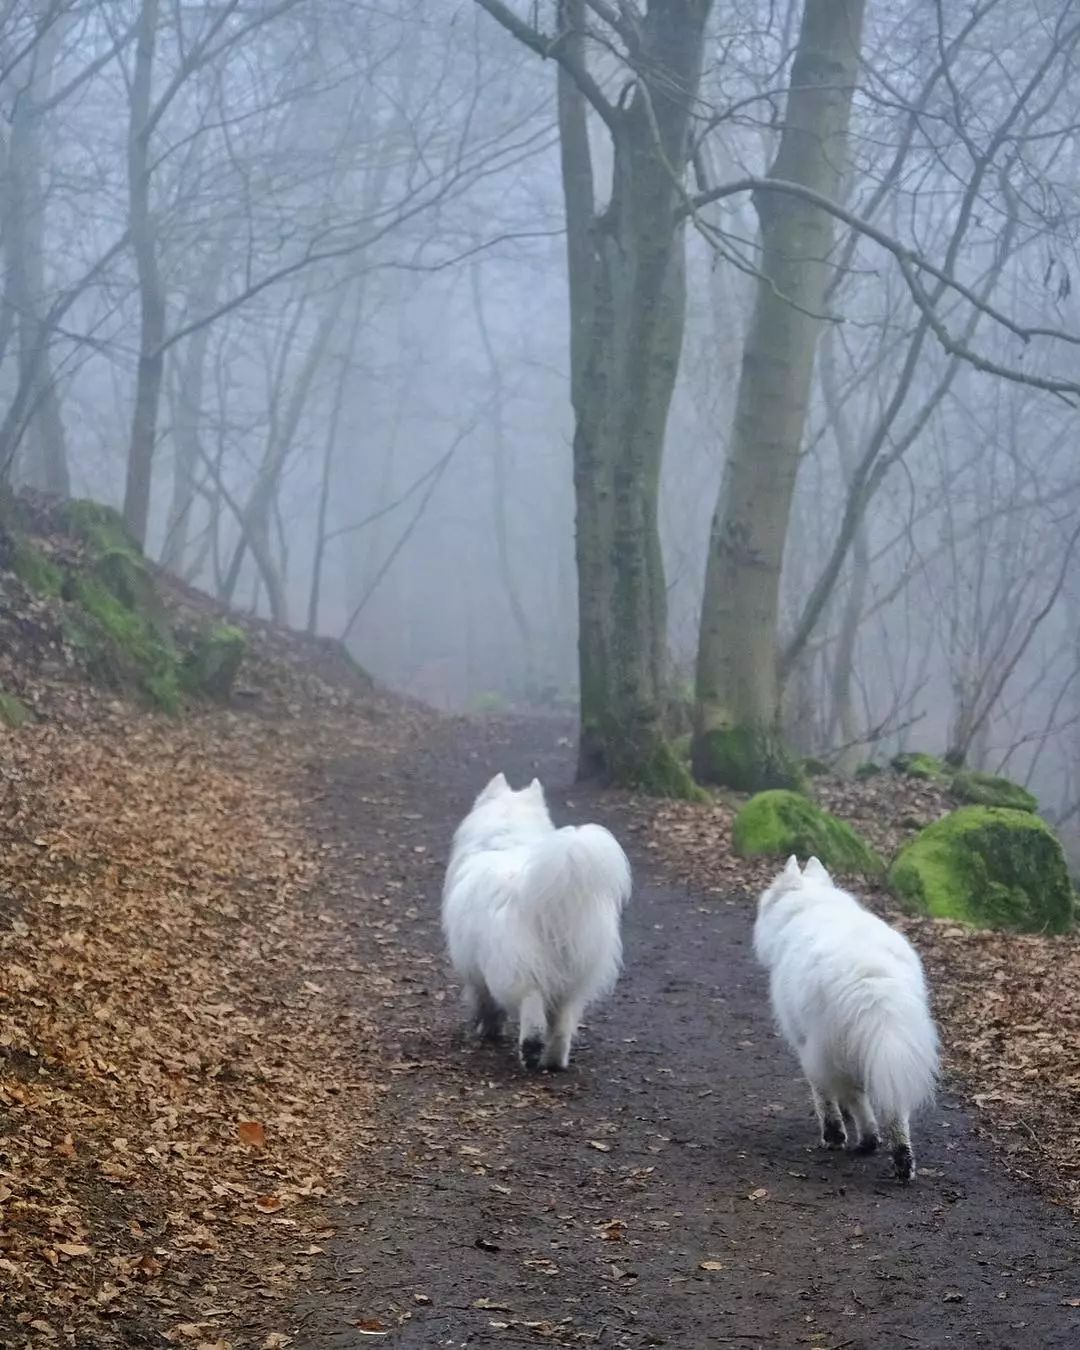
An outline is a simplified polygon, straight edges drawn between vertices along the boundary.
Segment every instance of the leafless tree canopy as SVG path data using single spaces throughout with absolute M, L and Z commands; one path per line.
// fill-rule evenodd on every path
M 793 754 L 819 754 L 845 770 L 913 744 L 1030 784 L 1054 819 L 1080 825 L 1080 436 L 1080 315 L 1074 290 L 1080 182 L 1080 7 L 1070 1 L 881 4 L 876 0 L 680 0 L 319 0 L 211 0 L 0 0 L 0 244 L 0 468 L 10 484 L 111 501 L 164 565 L 238 606 L 346 639 L 359 660 L 391 683 L 443 706 L 484 709 L 517 702 L 583 711 L 582 766 L 678 789 L 672 740 L 692 730 L 699 776 L 730 779 L 723 736 L 745 733 L 767 778 Z

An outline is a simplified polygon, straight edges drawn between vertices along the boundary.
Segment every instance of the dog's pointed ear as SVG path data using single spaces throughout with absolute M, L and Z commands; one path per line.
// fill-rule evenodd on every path
M 504 773 L 500 771 L 485 786 L 477 798 L 478 803 L 490 800 L 508 790 L 508 783 Z
M 791 880 L 798 879 L 802 876 L 796 856 L 793 853 L 788 859 L 783 872 L 783 876 L 787 879 Z
M 813 855 L 808 861 L 804 870 L 804 876 L 812 880 L 825 882 L 831 884 L 832 879 L 829 873 L 822 863 Z
M 541 781 L 535 776 L 530 783 L 528 790 L 533 794 L 541 798 L 544 796 L 544 790 Z

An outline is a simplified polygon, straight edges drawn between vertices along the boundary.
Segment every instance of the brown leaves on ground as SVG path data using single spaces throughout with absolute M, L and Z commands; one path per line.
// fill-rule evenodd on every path
M 341 1168 L 374 1092 L 348 1056 L 363 1033 L 332 975 L 343 967 L 344 920 L 319 911 L 312 897 L 319 875 L 318 848 L 302 837 L 294 792 L 305 763 L 371 736 L 371 725 L 354 716 L 276 722 L 216 711 L 175 722 L 96 701 L 81 705 L 85 715 L 4 734 L 0 784 L 0 1328 L 87 1349 L 119 1341 L 221 1347 L 257 1308 L 258 1345 L 287 1346 L 285 1294 L 309 1275 L 313 1236 L 328 1237 L 324 1205 L 340 1192 Z
M 954 923 L 906 916 L 883 887 L 868 888 L 860 879 L 841 879 L 913 941 L 926 963 L 941 1031 L 946 1068 L 964 1082 L 984 1124 L 998 1141 L 1013 1170 L 1040 1183 L 1053 1199 L 1066 1204 L 1080 1217 L 1080 935 L 1049 937 L 982 932 Z M 752 921 L 751 905 L 779 868 L 778 860 L 739 859 L 731 849 L 731 825 L 744 798 L 718 796 L 705 806 L 629 799 L 624 805 L 630 832 L 695 894 L 711 901 L 746 898 L 748 926 Z M 858 829 L 888 859 L 921 828 L 954 808 L 943 786 L 885 772 L 862 782 L 814 779 L 814 795 L 823 806 Z

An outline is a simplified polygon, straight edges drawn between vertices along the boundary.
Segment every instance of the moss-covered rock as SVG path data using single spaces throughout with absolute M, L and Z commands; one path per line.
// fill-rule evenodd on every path
M 220 700 L 228 700 L 247 649 L 247 637 L 241 629 L 225 623 L 220 623 L 197 634 L 184 658 L 183 673 L 185 686 L 193 693 Z
M 969 805 L 928 826 L 900 852 L 889 871 L 889 881 L 895 893 L 921 912 L 984 927 L 1017 929 L 1024 932 L 1065 933 L 1074 923 L 1073 894 L 1060 841 L 1047 824 L 1029 811 Z
M 805 786 L 805 776 L 798 761 L 785 744 L 778 730 L 761 725 L 743 725 L 729 728 L 717 728 L 695 735 L 692 742 L 691 759 L 694 776 L 699 782 L 728 788 L 742 792 L 760 792 L 772 789 L 802 790 Z
M 890 762 L 893 769 L 900 773 L 910 777 L 926 780 L 940 779 L 946 777 L 949 771 L 941 759 L 926 752 L 914 751 L 912 752 L 903 752 L 894 756 Z
M 99 502 L 76 500 L 64 504 L 61 513 L 64 526 L 85 545 L 89 556 L 85 565 L 65 575 L 61 592 L 69 607 L 63 623 L 68 641 L 80 652 L 93 677 L 116 688 L 134 690 L 155 706 L 174 713 L 182 704 L 185 686 L 182 673 L 182 658 L 174 640 L 169 619 L 142 551 L 117 511 Z
M 88 499 L 74 499 L 63 504 L 60 513 L 61 522 L 72 535 L 90 546 L 96 554 L 101 555 L 114 551 L 142 556 L 140 545 L 128 529 L 120 513 L 108 505 Z
M 11 569 L 30 590 L 38 596 L 59 597 L 61 592 L 63 573 L 41 550 L 24 538 L 17 537 L 12 540 L 10 561 Z
M 104 580 L 93 572 L 70 575 L 65 584 L 65 598 L 71 602 L 64 624 L 66 637 L 81 653 L 93 677 L 118 689 L 133 688 L 154 704 L 171 713 L 178 710 L 182 701 L 179 655 L 170 636 L 163 634 L 152 616 L 126 602 L 126 593 L 116 594 Z
M 33 719 L 33 713 L 18 698 L 0 689 L 0 724 L 12 728 L 20 728 Z
M 832 771 L 830 765 L 821 759 L 813 756 L 803 757 L 801 764 L 804 774 L 809 777 L 819 777 L 829 775 Z
M 857 766 L 854 772 L 855 779 L 860 780 L 864 780 L 878 776 L 884 772 L 883 766 L 872 761 L 865 761 Z
M 884 870 L 883 860 L 850 826 L 818 807 L 800 794 L 785 790 L 770 790 L 753 797 L 737 815 L 733 829 L 734 851 L 744 856 L 817 856 L 827 868 L 840 872 L 878 875 Z
M 1035 813 L 1038 809 L 1038 802 L 1035 796 L 1019 785 L 1006 778 L 973 771 L 960 771 L 953 776 L 950 789 L 953 796 L 966 803 L 1003 807 Z

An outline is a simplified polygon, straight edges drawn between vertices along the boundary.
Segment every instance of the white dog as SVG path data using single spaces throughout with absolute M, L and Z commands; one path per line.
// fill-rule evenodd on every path
M 871 1154 L 880 1144 L 877 1119 L 881 1119 L 897 1176 L 904 1182 L 914 1179 L 915 1167 L 910 1135 L 910 1114 L 932 1097 L 938 1066 L 938 1038 L 928 1007 L 927 991 L 920 959 L 906 939 L 860 905 L 853 896 L 835 886 L 825 867 L 813 857 L 801 873 L 795 856 L 760 898 L 753 943 L 758 960 L 769 969 L 772 1006 L 781 1032 L 797 1055 L 809 1083 L 825 1146 L 838 1147 L 849 1141 L 845 1121 L 854 1128 L 853 1148 Z
M 443 926 L 453 966 L 462 981 L 472 1024 L 484 1038 L 499 1039 L 508 1013 L 518 1016 L 520 1058 L 527 1069 L 566 1069 L 572 1040 L 586 1005 L 613 989 L 621 964 L 620 917 L 631 890 L 630 866 L 619 844 L 607 830 L 595 824 L 555 829 L 548 813 L 541 784 L 536 779 L 524 790 L 513 791 L 501 772 L 483 789 L 455 835 L 443 893 Z

